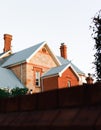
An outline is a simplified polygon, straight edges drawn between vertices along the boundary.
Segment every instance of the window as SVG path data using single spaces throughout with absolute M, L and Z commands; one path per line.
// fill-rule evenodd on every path
M 40 84 L 40 72 L 36 71 L 35 75 L 36 77 L 36 86 L 38 86 L 39 88 Z
M 71 82 L 69 80 L 67 86 L 70 87 L 71 87 Z

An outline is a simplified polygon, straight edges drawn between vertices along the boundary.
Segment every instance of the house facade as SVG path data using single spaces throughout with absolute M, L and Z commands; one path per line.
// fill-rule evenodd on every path
M 41 92 L 56 89 L 67 87 L 77 86 L 78 85 L 82 85 L 85 81 L 85 74 L 67 58 L 67 46 L 63 43 L 61 44 L 60 49 L 60 56 L 56 56 L 53 52 L 52 50 L 47 43 L 48 42 L 42 42 L 38 44 L 33 45 L 33 46 L 20 51 L 15 53 L 12 53 L 11 47 L 12 35 L 6 34 L 4 34 L 4 46 L 3 53 L 0 54 L 0 68 L 11 71 L 15 76 L 17 82 L 18 80 L 21 85 L 17 86 L 20 87 L 27 87 L 28 89 L 33 91 L 33 93 Z M 11 86 L 9 84 L 9 88 L 11 87 L 15 87 L 18 85 L 15 81 L 15 85 Z M 5 87 L 7 87 L 7 85 L 2 86 Z

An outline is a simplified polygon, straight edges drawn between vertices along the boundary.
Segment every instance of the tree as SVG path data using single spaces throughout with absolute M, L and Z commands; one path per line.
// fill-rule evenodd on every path
M 94 49 L 97 51 L 95 53 L 94 56 L 95 59 L 93 63 L 94 64 L 95 72 L 95 76 L 97 80 L 97 81 L 101 81 L 101 9 L 100 12 L 99 10 L 93 18 L 93 22 L 92 26 L 90 26 L 92 29 L 92 36 L 95 41 Z

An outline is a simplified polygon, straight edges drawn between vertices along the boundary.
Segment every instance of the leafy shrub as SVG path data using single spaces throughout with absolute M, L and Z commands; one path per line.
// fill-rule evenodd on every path
M 26 88 L 21 88 L 18 87 L 14 88 L 11 90 L 11 94 L 12 96 L 25 95 L 27 93 L 28 89 Z
M 9 91 L 8 91 L 5 89 L 0 89 L 0 98 L 3 98 L 11 96 L 10 95 Z
M 12 97 L 16 96 L 23 95 L 27 94 L 28 90 L 27 88 L 21 88 L 18 87 L 11 89 L 10 93 L 9 90 L 5 89 L 0 89 L 0 98 Z

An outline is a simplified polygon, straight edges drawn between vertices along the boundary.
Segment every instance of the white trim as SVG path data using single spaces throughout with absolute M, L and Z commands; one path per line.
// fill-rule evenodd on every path
M 39 48 L 34 51 L 35 52 L 31 54 L 27 60 L 26 58 L 26 62 L 29 62 L 32 57 L 45 45 L 45 42 L 43 42 L 43 43 Z M 37 45 L 37 44 L 36 43 L 36 45 Z
M 60 78 L 61 77 L 63 72 L 69 67 L 71 67 L 74 73 L 75 73 L 79 80 L 80 80 L 80 78 L 78 74 L 75 70 L 70 63 L 60 72 L 59 73 Z
M 71 67 L 72 69 L 78 78 L 80 82 L 80 78 L 78 74 L 72 66 Z
M 48 50 L 53 58 L 59 67 L 61 65 L 60 61 L 58 59 L 52 50 L 53 49 L 50 49 L 49 45 L 46 43 L 45 45 Z
M 71 67 L 71 68 L 79 80 L 80 82 L 80 78 L 78 74 L 75 70 L 71 65 L 70 62 L 62 71 L 56 74 L 50 75 L 44 77 L 44 76 L 40 78 L 45 78 L 43 79 L 53 77 L 59 75 L 57 76 L 61 77 L 64 71 L 69 67 Z
M 41 80 L 40 79 L 40 71 L 35 71 L 35 83 L 36 87 L 41 87 L 40 84 Z M 36 84 L 37 82 L 38 84 L 39 85 Z
M 45 76 L 41 77 L 41 79 L 49 78 L 52 77 L 59 76 L 59 72 L 58 74 L 56 74 Z
M 47 42 L 44 41 L 42 45 L 29 57 L 26 61 L 27 62 L 29 62 L 32 57 L 44 46 L 46 46 L 47 49 L 51 55 L 55 62 L 58 66 L 62 64 L 60 62 L 52 51 L 48 45 Z
M 63 72 L 69 67 L 70 67 L 70 63 L 60 72 L 59 73 L 60 78 L 61 77 Z
M 1 55 L 0 58 L 1 59 L 11 54 L 13 52 L 10 50 L 6 52 Z
M 61 64 L 57 57 L 55 55 L 50 48 L 47 43 L 48 42 L 43 42 L 42 46 L 41 44 L 39 48 L 34 51 L 35 52 L 31 54 L 28 59 L 25 60 L 17 63 L 14 63 L 3 67 L 6 67 L 18 65 L 22 63 L 27 62 L 29 63 L 30 59 L 44 46 L 46 45 L 47 49 L 55 62 L 57 65 L 58 66 L 62 65 Z M 1 58 L 10 53 L 12 51 L 9 51 L 5 53 L 4 52 L 3 56 L 0 57 Z M 37 45 L 37 44 L 36 43 L 36 45 Z

